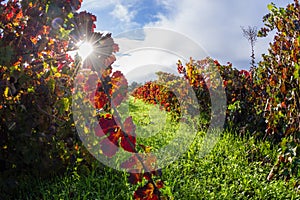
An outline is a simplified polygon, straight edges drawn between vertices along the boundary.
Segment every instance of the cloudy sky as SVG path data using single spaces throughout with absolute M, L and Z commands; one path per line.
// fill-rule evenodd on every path
M 262 17 L 268 13 L 267 6 L 271 1 L 281 8 L 294 1 L 292 0 L 217 0 L 136 0 L 83 0 L 82 10 L 86 10 L 97 16 L 97 30 L 111 32 L 117 39 L 121 33 L 136 29 L 151 27 L 162 28 L 182 36 L 186 36 L 188 39 L 181 41 L 173 40 L 172 44 L 169 44 L 163 49 L 173 51 L 176 46 L 180 45 L 185 47 L 185 54 L 189 50 L 185 42 L 189 42 L 193 41 L 200 47 L 199 51 L 205 51 L 206 55 L 218 60 L 222 63 L 232 62 L 235 67 L 241 69 L 249 69 L 250 64 L 250 46 L 247 40 L 243 37 L 241 27 L 255 26 L 259 28 L 263 26 Z M 267 38 L 258 38 L 255 48 L 256 54 L 256 61 L 261 60 L 261 54 L 267 52 L 268 44 L 272 41 L 272 37 Z M 147 38 L 149 34 L 134 34 L 134 32 L 129 32 L 129 34 L 125 34 L 134 44 L 134 40 L 151 42 L 154 38 Z M 158 32 L 155 36 L 158 44 L 168 37 L 160 38 Z M 203 56 L 203 54 L 195 55 L 195 49 L 190 48 L 190 56 Z M 161 57 L 151 62 L 153 63 L 163 63 Z M 141 43 L 135 47 L 140 48 L 145 44 Z M 144 65 L 152 64 L 151 63 L 144 61 Z M 124 59 L 124 63 L 131 62 Z M 147 59 L 155 59 L 153 56 Z M 197 57 L 194 59 L 201 59 L 201 57 Z M 137 65 L 143 65 L 142 62 Z M 119 48 L 122 49 L 122 44 Z

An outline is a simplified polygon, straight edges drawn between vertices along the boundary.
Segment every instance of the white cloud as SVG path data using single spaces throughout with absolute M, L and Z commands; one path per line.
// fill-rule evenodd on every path
M 117 4 L 114 9 L 110 14 L 114 17 L 121 21 L 121 22 L 130 23 L 133 18 L 134 18 L 135 14 L 134 12 L 129 12 L 128 8 L 121 4 Z
M 131 77 L 141 77 L 137 80 L 141 81 L 141 80 L 145 81 L 146 77 L 155 78 L 154 72 L 161 71 L 177 73 L 177 68 L 176 64 L 179 58 L 184 62 L 188 61 L 190 56 L 197 58 L 202 58 L 208 56 L 204 49 L 188 37 L 179 33 L 168 29 L 154 28 L 145 28 L 142 32 L 130 31 L 127 33 L 115 38 L 115 42 L 119 44 L 120 48 L 120 52 L 117 56 L 117 60 L 114 65 L 116 70 L 121 70 L 129 81 L 133 81 Z M 139 35 L 144 35 L 144 39 L 141 40 Z M 135 34 L 138 39 L 137 40 L 133 39 Z
M 173 12 L 178 8 L 174 7 L 176 6 L 176 0 L 155 0 L 156 2 L 156 4 L 161 5 L 163 5 L 165 9 L 170 10 L 168 11 L 173 11 Z
M 83 0 L 83 1 L 82 5 L 81 10 L 95 10 L 95 9 L 99 10 L 104 9 L 116 3 L 116 0 Z
M 159 14 L 160 21 L 148 24 L 147 26 L 154 27 L 160 27 L 169 28 L 179 32 L 191 38 L 204 47 L 208 51 L 210 56 L 221 61 L 224 65 L 228 61 L 233 62 L 234 65 L 238 65 L 243 64 L 237 68 L 248 68 L 250 60 L 250 46 L 248 42 L 242 35 L 241 26 L 256 26 L 259 28 L 263 26 L 262 19 L 263 16 L 268 13 L 267 6 L 268 2 L 266 2 L 259 0 L 248 1 L 244 0 L 231 0 L 227 1 L 221 0 L 191 0 L 179 1 L 166 0 L 176 4 L 174 7 L 178 8 L 172 13 L 172 17 Z M 256 61 L 259 60 L 262 53 L 267 52 L 268 44 L 271 40 L 271 38 L 267 39 L 259 38 L 256 44 Z M 283 2 L 278 0 L 274 2 L 277 5 L 285 6 L 288 2 Z
M 177 0 L 152 0 L 158 5 L 162 6 L 168 11 L 158 12 L 159 21 L 145 25 L 145 27 L 158 27 L 170 29 L 178 32 L 190 38 L 203 47 L 208 53 L 208 55 L 224 64 L 228 61 L 233 63 L 235 67 L 242 68 L 249 68 L 251 50 L 248 41 L 243 37 L 242 33 L 241 26 L 256 26 L 259 28 L 263 26 L 262 17 L 269 12 L 267 8 L 268 1 L 254 0 L 251 1 L 247 0 L 188 0 L 181 1 Z M 139 14 L 136 8 L 141 3 L 137 0 L 84 0 L 84 8 L 91 8 L 94 13 L 100 15 L 98 28 L 104 27 L 115 35 L 125 30 L 133 29 L 142 25 L 136 23 L 134 18 Z M 262 53 L 267 53 L 268 44 L 272 41 L 272 36 L 267 38 L 258 38 L 255 48 L 256 57 L 256 61 L 259 61 Z M 287 3 L 292 3 L 294 0 L 272 0 L 276 5 L 285 7 Z M 176 41 L 177 45 L 186 46 L 182 41 Z M 193 49 L 190 49 L 191 55 L 193 54 Z M 175 48 L 170 46 L 166 46 L 166 48 Z M 196 59 L 201 59 L 201 57 L 196 57 Z M 158 37 L 157 40 L 163 40 Z

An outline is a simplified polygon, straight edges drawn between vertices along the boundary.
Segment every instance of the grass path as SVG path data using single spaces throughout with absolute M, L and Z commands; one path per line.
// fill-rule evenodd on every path
M 162 170 L 164 183 L 165 182 L 166 187 L 161 191 L 173 199 L 195 200 L 204 199 L 295 199 L 300 199 L 300 193 L 294 190 L 292 180 L 289 184 L 282 181 L 274 181 L 268 182 L 266 178 L 276 157 L 276 148 L 272 148 L 271 144 L 267 142 L 258 142 L 253 139 L 243 139 L 235 137 L 232 133 L 224 132 L 213 150 L 204 158 L 199 157 L 199 152 L 201 140 L 203 133 L 199 133 L 188 151 L 172 164 Z M 132 199 L 132 195 L 135 187 L 128 184 L 126 178 L 126 173 L 114 170 L 96 163 L 96 167 L 89 173 L 75 173 L 61 177 L 57 177 L 46 181 L 34 179 L 32 181 L 22 184 L 23 189 L 19 191 L 19 199 L 102 199 L 118 199 L 123 200 Z M 121 114 L 128 110 L 133 117 L 135 122 L 140 124 L 140 126 L 151 124 L 155 127 L 160 130 L 159 134 L 166 135 L 170 134 L 170 130 L 168 116 L 164 112 L 155 110 L 151 105 L 144 105 L 140 102 L 135 102 L 135 104 L 129 103 L 129 108 L 125 106 L 120 108 Z M 160 113 L 164 116 L 160 119 L 167 121 L 164 129 L 154 116 Z M 161 139 L 151 143 L 155 146 L 156 142 L 161 142 Z M 149 117 L 149 110 L 150 110 L 153 118 Z

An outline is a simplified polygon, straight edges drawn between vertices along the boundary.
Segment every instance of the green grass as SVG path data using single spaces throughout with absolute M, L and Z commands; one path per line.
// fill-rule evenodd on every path
M 269 172 L 276 157 L 276 153 L 277 149 L 267 142 L 257 141 L 253 139 L 241 139 L 228 132 L 224 132 L 211 152 L 203 158 L 200 156 L 201 142 L 203 138 L 203 132 L 199 132 L 190 149 L 177 160 L 162 170 L 163 175 L 162 178 L 165 183 L 165 188 L 161 191 L 172 199 L 196 199 L 194 200 L 203 199 L 300 199 L 300 193 L 295 190 L 293 186 L 293 180 L 286 184 L 284 181 L 276 180 L 269 182 L 266 179 Z M 20 188 L 16 194 L 16 199 L 107 199 L 118 199 L 123 200 L 132 199 L 133 193 L 136 186 L 129 185 L 126 178 L 127 174 L 100 165 L 89 173 L 75 173 L 59 177 L 55 177 L 49 180 L 32 179 L 29 181 L 20 183 Z M 129 114 L 133 116 L 135 123 L 146 124 L 153 124 L 153 128 L 157 127 L 159 130 L 156 134 L 161 134 L 163 137 L 158 136 L 159 139 L 147 140 L 147 138 L 139 140 L 156 147 L 169 142 L 172 138 L 173 131 L 177 129 L 166 113 L 160 111 L 165 117 L 166 122 L 163 126 L 155 120 L 154 115 L 159 113 L 159 111 L 152 112 L 152 118 L 148 116 L 150 111 L 153 107 L 137 101 L 135 104 L 129 103 Z M 120 107 L 120 112 L 123 113 L 125 108 Z

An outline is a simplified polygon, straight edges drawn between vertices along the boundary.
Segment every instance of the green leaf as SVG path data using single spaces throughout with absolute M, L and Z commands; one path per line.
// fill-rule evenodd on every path
M 55 87 L 55 80 L 54 79 L 50 79 L 48 83 L 48 87 L 49 87 L 52 93 L 54 93 Z
M 69 111 L 70 103 L 69 99 L 68 98 L 64 98 L 62 99 L 64 108 L 65 111 Z
M 272 11 L 274 7 L 275 7 L 273 3 L 271 3 L 267 5 L 268 10 L 271 11 Z
M 300 66 L 296 63 L 295 64 L 295 70 L 293 75 L 295 79 L 298 79 L 299 77 Z
M 57 102 L 58 110 L 59 114 L 64 114 L 65 111 L 69 111 L 70 103 L 69 99 L 67 98 L 63 98 Z
M 74 17 L 72 16 L 74 16 L 72 12 L 71 11 L 68 15 L 69 20 L 70 19 Z
M 49 4 L 51 3 L 47 3 L 46 6 L 45 13 L 48 13 L 49 8 Z
M 33 85 L 31 88 L 30 86 L 27 90 L 28 93 L 34 93 L 35 91 Z
M 70 34 L 72 30 L 67 30 L 62 27 L 59 29 L 61 36 L 60 34 L 61 39 L 68 39 L 69 35 Z

